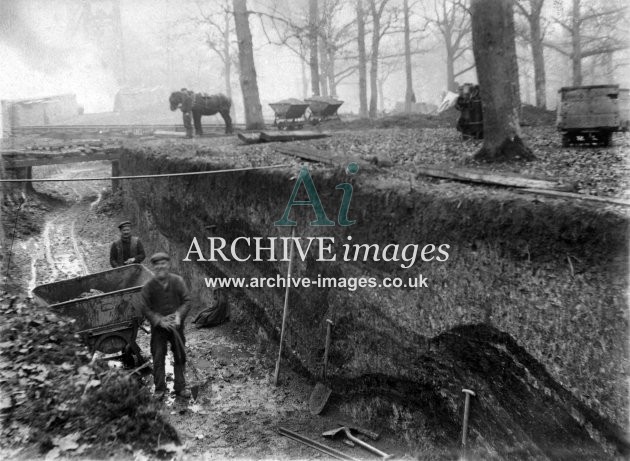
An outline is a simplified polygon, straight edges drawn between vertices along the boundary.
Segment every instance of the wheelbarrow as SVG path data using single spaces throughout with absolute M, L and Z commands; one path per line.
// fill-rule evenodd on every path
M 34 300 L 40 305 L 46 306 L 59 315 L 75 319 L 78 332 L 92 353 L 98 351 L 108 354 L 122 353 L 116 358 L 122 360 L 126 366 L 138 366 L 144 362 L 140 349 L 136 342 L 137 333 L 142 321 L 142 315 L 140 307 L 140 291 L 145 283 L 153 276 L 152 272 L 140 264 L 132 264 L 126 266 L 52 283 L 40 285 L 33 289 Z
M 339 108 L 343 103 L 343 101 L 328 97 L 316 97 L 316 96 L 305 100 L 309 105 L 310 114 L 309 115 L 309 122 L 314 125 L 326 120 L 336 119 L 339 120 L 340 118 L 337 112 Z
M 303 101 L 294 98 L 290 98 L 276 103 L 269 104 L 275 114 L 274 123 L 280 130 L 288 130 L 299 129 L 303 127 L 305 120 L 305 112 L 309 105 Z

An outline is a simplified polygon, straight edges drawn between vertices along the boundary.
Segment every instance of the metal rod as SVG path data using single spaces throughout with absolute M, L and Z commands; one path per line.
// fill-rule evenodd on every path
M 342 452 L 310 439 L 299 434 L 282 427 L 278 427 L 278 431 L 280 434 L 292 439 L 317 450 L 323 453 L 338 459 L 346 460 L 351 461 L 357 461 L 356 459 Z
M 71 178 L 57 179 L 53 178 L 31 179 L 0 179 L 0 183 L 34 182 L 65 182 L 88 181 L 97 181 L 129 179 L 143 179 L 152 178 L 171 177 L 188 176 L 214 174 L 235 172 L 257 170 L 281 168 L 294 166 L 289 164 L 281 164 L 279 165 L 275 165 L 255 167 L 249 167 L 229 169 L 193 172 L 158 174 L 129 176 L 116 176 L 89 178 Z
M 293 251 L 295 231 L 295 227 L 292 227 L 288 269 L 287 272 L 287 283 L 285 293 L 283 313 L 279 349 L 274 375 L 274 383 L 277 387 L 279 377 L 281 357 L 283 348 L 287 315 L 288 311 L 288 302 L 290 287 L 290 281 L 292 269 Z

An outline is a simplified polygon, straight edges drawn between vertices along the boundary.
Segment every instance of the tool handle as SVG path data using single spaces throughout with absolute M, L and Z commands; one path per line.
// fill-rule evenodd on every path
M 326 380 L 327 372 L 327 366 L 329 354 L 331 338 L 331 334 L 332 326 L 330 322 L 327 322 L 327 329 L 326 334 L 325 347 L 323 361 L 322 378 Z
M 357 444 L 370 451 L 376 454 L 384 459 L 388 459 L 392 457 L 392 455 L 389 455 L 383 452 L 352 435 L 350 430 L 348 428 L 344 428 L 344 430 L 346 437 Z
M 464 449 L 466 448 L 467 434 L 469 416 L 470 396 L 469 394 L 466 394 L 465 399 L 464 417 L 463 421 L 462 438 L 462 446 Z

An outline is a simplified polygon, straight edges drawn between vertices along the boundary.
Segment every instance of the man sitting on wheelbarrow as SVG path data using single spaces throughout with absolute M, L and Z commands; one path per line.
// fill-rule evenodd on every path
M 155 276 L 145 284 L 141 292 L 142 302 L 142 312 L 148 319 L 151 325 L 151 340 L 150 344 L 153 361 L 153 369 L 156 399 L 162 399 L 166 392 L 165 369 L 165 361 L 167 350 L 167 343 L 170 342 L 174 360 L 174 391 L 178 397 L 189 398 L 191 394 L 185 383 L 185 351 L 184 324 L 185 318 L 190 308 L 190 300 L 189 293 L 184 281 L 180 276 L 170 273 L 170 258 L 168 254 L 159 252 L 151 256 L 150 260 Z

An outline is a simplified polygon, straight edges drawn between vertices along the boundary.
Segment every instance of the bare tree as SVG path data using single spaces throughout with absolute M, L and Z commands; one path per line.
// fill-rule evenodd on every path
M 401 60 L 398 58 L 394 58 L 381 61 L 380 71 L 378 77 L 379 106 L 379 109 L 381 113 L 385 112 L 385 108 L 384 87 L 387 80 L 392 74 L 401 70 Z M 411 110 L 409 108 L 409 113 Z
M 264 124 L 258 88 L 253 52 L 252 37 L 249 25 L 249 20 L 248 16 L 250 12 L 247 9 L 246 0 L 233 0 L 233 11 L 239 52 L 240 82 L 243 95 L 243 101 L 245 112 L 246 129 L 256 129 L 263 128 Z
M 357 68 L 356 57 L 350 55 L 349 45 L 355 43 L 357 31 L 355 29 L 356 20 L 353 16 L 350 20 L 343 21 L 351 11 L 343 11 L 348 3 L 338 0 L 321 0 L 319 35 L 320 39 L 320 82 L 323 95 L 336 97 L 336 87 L 339 82 L 356 72 Z M 337 66 L 338 62 L 344 63 L 338 70 Z
M 320 81 L 318 59 L 318 45 L 319 37 L 318 30 L 319 26 L 318 5 L 318 0 L 309 0 L 308 32 L 310 48 L 310 58 L 309 60 L 311 80 L 311 87 L 313 95 L 320 96 Z
M 303 61 L 310 66 L 311 84 L 313 94 L 335 95 L 337 82 L 357 71 L 356 58 L 350 60 L 349 64 L 337 69 L 341 51 L 355 40 L 353 27 L 356 22 L 354 18 L 346 22 L 341 22 L 348 14 L 340 14 L 349 3 L 339 0 L 308 0 L 309 8 L 308 15 L 298 8 L 291 8 L 297 3 L 288 3 L 282 0 L 270 0 L 265 10 L 260 4 L 261 10 L 257 13 L 260 17 L 263 30 L 269 43 L 287 48 L 292 51 Z
M 455 81 L 458 76 L 474 68 L 474 63 L 466 63 L 463 68 L 456 71 L 455 68 L 457 62 L 466 58 L 466 53 L 471 51 L 470 41 L 471 25 L 470 15 L 463 4 L 456 0 L 433 0 L 433 16 L 425 16 L 428 21 L 433 24 L 439 31 L 444 41 L 446 56 L 447 89 L 451 91 L 457 91 L 457 85 Z
M 372 23 L 370 66 L 370 91 L 369 114 L 369 118 L 375 118 L 377 114 L 378 90 L 378 77 L 379 49 L 382 38 L 387 34 L 392 26 L 396 22 L 398 10 L 394 8 L 387 8 L 388 4 L 390 0 L 369 0 L 370 12 Z
M 365 44 L 365 12 L 363 6 L 363 0 L 357 0 L 357 4 L 356 8 L 357 14 L 357 31 L 358 54 L 359 86 L 359 117 L 364 118 L 368 117 L 367 102 L 367 62 Z
M 533 152 L 522 143 L 519 119 L 520 102 L 518 80 L 518 68 L 515 43 L 515 32 L 512 2 L 501 0 L 471 0 L 471 11 L 473 48 L 476 64 L 478 80 L 480 84 L 484 123 L 484 143 L 480 151 L 475 154 L 475 158 L 490 161 L 502 161 L 514 159 L 525 160 L 534 159 Z
M 517 0 L 515 3 L 517 10 L 527 21 L 529 28 L 528 42 L 530 43 L 534 69 L 534 77 L 536 100 L 536 106 L 540 108 L 546 108 L 546 83 L 543 40 L 544 38 L 544 32 L 541 23 L 541 16 L 544 0 Z
M 411 112 L 411 106 L 415 99 L 413 91 L 412 71 L 411 54 L 411 37 L 409 21 L 410 11 L 409 0 L 404 0 L 403 8 L 404 20 L 404 39 L 405 61 L 405 69 L 406 83 L 404 109 L 405 113 Z
M 572 0 L 570 13 L 561 18 L 554 18 L 554 22 L 569 35 L 569 42 L 544 41 L 545 45 L 568 57 L 571 61 L 573 86 L 581 86 L 583 80 L 582 69 L 582 63 L 585 58 L 607 54 L 611 55 L 616 52 L 628 48 L 627 40 L 620 32 L 620 28 L 624 21 L 624 17 L 627 10 L 624 0 L 601 2 L 588 1 L 588 4 L 579 0 Z
M 204 8 L 205 2 L 196 1 L 201 21 L 198 25 L 207 27 L 205 31 L 205 39 L 206 43 L 210 49 L 220 60 L 223 65 L 223 71 L 225 91 L 226 94 L 231 100 L 232 96 L 232 87 L 231 83 L 232 69 L 236 59 L 233 49 L 233 38 L 235 34 L 233 22 L 233 14 L 230 0 L 223 0 L 220 2 L 211 2 L 214 10 L 208 11 Z M 233 116 L 235 107 L 233 103 L 230 108 Z

